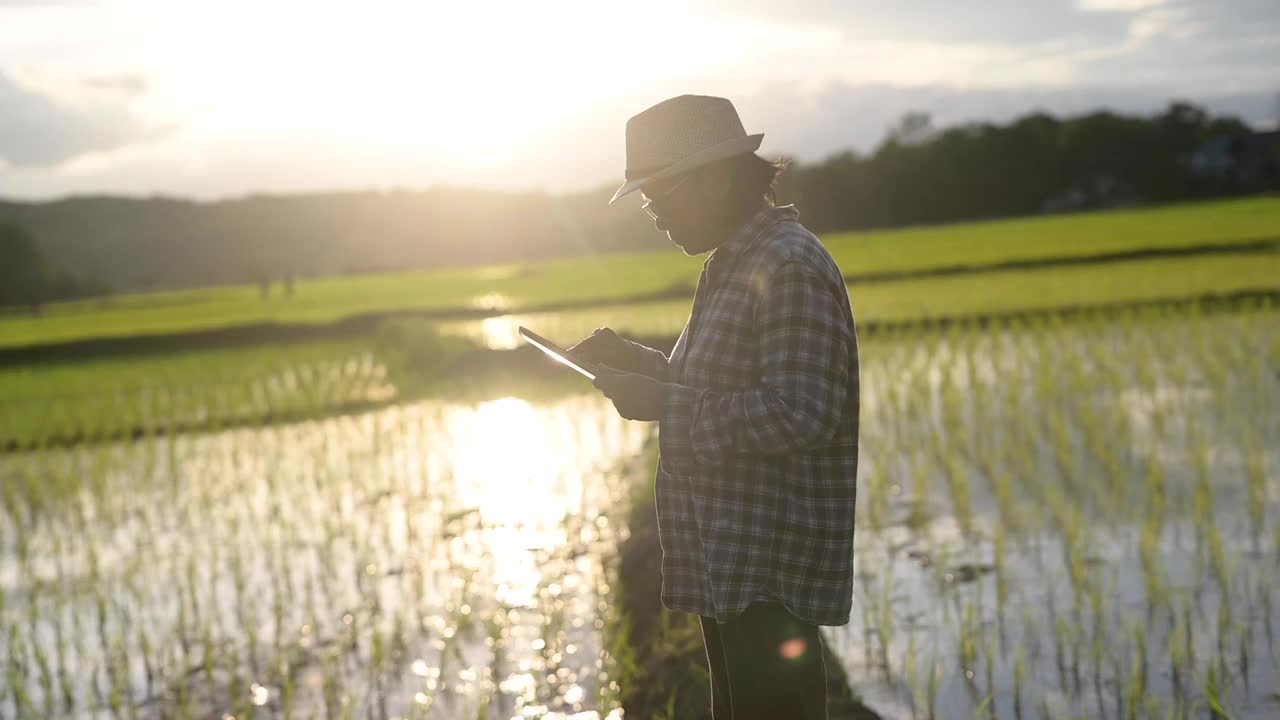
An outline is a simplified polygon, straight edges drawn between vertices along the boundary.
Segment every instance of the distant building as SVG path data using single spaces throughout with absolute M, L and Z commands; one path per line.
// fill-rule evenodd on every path
M 1280 129 L 1261 132 L 1249 132 L 1215 137 L 1202 144 L 1186 158 L 1186 164 L 1196 175 L 1223 184 L 1228 191 L 1246 191 L 1280 187 Z
M 1063 212 L 1092 209 L 1121 207 L 1136 204 L 1140 199 L 1130 184 L 1109 173 L 1096 173 L 1080 180 L 1065 190 L 1052 195 L 1041 203 L 1041 211 L 1046 213 Z

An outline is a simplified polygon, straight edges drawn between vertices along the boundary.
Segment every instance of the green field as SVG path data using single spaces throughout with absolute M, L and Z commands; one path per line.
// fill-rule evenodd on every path
M 50 305 L 41 317 L 14 314 L 0 318 L 0 347 L 27 346 L 88 338 L 160 334 L 261 323 L 327 323 L 357 314 L 407 310 L 490 310 L 500 313 L 539 307 L 612 300 L 658 293 L 682 286 L 690 296 L 701 262 L 671 250 L 499 266 L 300 281 L 294 297 L 283 297 L 279 290 L 262 300 L 255 285 L 133 295 Z M 1178 206 L 866 233 L 841 233 L 823 238 L 846 274 L 919 271 L 933 268 L 1084 257 L 1116 252 L 1221 246 L 1280 237 L 1280 198 L 1271 197 Z M 1175 274 L 1200 275 L 1197 265 L 1169 266 Z M 875 302 L 861 309 L 868 320 L 876 318 Z M 934 312 L 923 299 L 911 313 Z M 1041 276 L 1028 275 L 1025 282 L 1034 285 Z M 1280 285 L 1272 279 L 1264 287 Z
M 215 428 L 268 418 L 297 419 L 330 411 L 393 400 L 396 393 L 383 358 L 363 338 L 343 341 L 174 353 L 38 367 L 0 368 L 0 393 L 5 399 L 4 413 L 0 413 L 0 449 L 7 445 L 32 446 L 51 438 L 101 439 L 136 431 L 150 432 L 183 428 Z
M 182 351 L 34 367 L 0 368 L 0 395 L 6 398 L 6 411 L 0 415 L 0 447 L 37 445 L 49 438 L 103 438 L 144 429 L 218 427 L 239 423 L 317 416 L 382 402 L 404 401 L 423 388 L 432 349 L 441 346 L 434 332 L 497 350 L 519 347 L 518 325 L 527 325 L 567 346 L 605 325 L 632 336 L 675 338 L 689 316 L 691 301 L 682 299 L 586 308 L 554 312 L 517 313 L 472 320 L 404 323 L 422 334 L 388 342 L 388 333 L 331 341 L 259 345 L 211 351 Z M 1194 258 L 1169 258 L 913 279 L 851 287 L 851 301 L 859 323 L 885 322 L 900 323 L 936 316 L 962 318 L 1071 307 L 1104 307 L 1280 286 L 1280 255 L 1223 255 Z
M 939 317 L 959 318 L 1067 308 L 1090 308 L 1227 294 L 1259 289 L 1280 289 L 1280 255 L 1221 255 L 1192 258 L 1162 258 L 1158 259 L 931 277 L 853 286 L 848 289 L 858 323 L 901 323 Z M 603 326 L 637 336 L 677 336 L 688 318 L 692 300 L 661 301 L 550 312 L 516 313 L 475 320 L 446 321 L 439 325 L 443 333 L 460 335 L 492 348 L 511 348 L 520 344 L 515 328 L 524 324 L 566 345 Z

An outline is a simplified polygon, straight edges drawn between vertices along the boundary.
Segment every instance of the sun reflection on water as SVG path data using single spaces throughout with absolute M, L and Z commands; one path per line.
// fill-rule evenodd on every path
M 513 349 L 520 344 L 518 329 L 518 316 L 504 315 L 486 318 L 480 322 L 480 339 L 485 347 L 492 349 Z
M 446 421 L 454 444 L 452 449 L 454 478 L 459 505 L 477 510 L 482 522 L 499 600 L 509 605 L 534 607 L 541 574 L 534 551 L 565 543 L 564 519 L 572 510 L 582 485 L 575 456 L 585 449 L 573 443 L 572 421 L 564 407 L 539 409 L 522 399 L 506 397 L 453 413 Z
M 616 546 L 616 514 L 650 429 L 623 421 L 596 395 L 577 395 L 535 404 L 510 396 L 478 404 L 415 403 L 322 420 L 225 431 L 41 455 L 31 458 L 45 475 L 72 474 L 95 463 L 102 483 L 82 485 L 74 503 L 49 508 L 91 543 L 59 543 L 59 522 L 33 526 L 21 547 L 5 532 L 14 519 L 0 497 L 0 592 L 11 600 L 0 605 L 0 626 L 17 627 L 53 598 L 68 607 L 54 622 L 91 628 L 66 649 L 69 667 L 106 662 L 112 641 L 125 643 L 130 654 L 156 664 L 155 645 L 194 632 L 221 649 L 209 656 L 209 673 L 180 674 L 200 714 L 219 718 L 236 683 L 243 703 L 271 708 L 289 700 L 298 717 L 323 715 L 325 683 L 350 684 L 359 716 L 385 702 L 386 716 L 406 716 L 425 706 L 441 717 L 468 716 L 479 694 L 494 693 L 488 718 L 590 712 L 600 697 L 602 605 L 608 589 L 601 559 Z M 117 599 L 133 608 L 128 621 L 146 624 L 146 633 L 115 640 L 99 630 L 97 600 Z M 267 667 L 277 647 L 306 659 L 308 677 L 291 690 L 254 667 Z M 92 716 L 91 682 L 67 675 L 73 699 L 49 696 L 58 707 L 41 716 Z M 146 699 L 148 679 L 141 675 L 113 678 L 119 692 Z M 338 645 L 365 674 L 318 662 L 319 655 Z M 57 596 L 67 578 L 92 581 L 92 594 Z M 47 705 L 38 676 L 23 681 L 39 708 Z M 26 641 L 23 663 L 36 652 L 64 652 Z M 0 692 L 0 717 L 13 716 L 12 697 Z M 17 467 L 11 458 L 0 458 L 0 478 Z M 173 604 L 173 587 L 179 588 L 181 610 Z

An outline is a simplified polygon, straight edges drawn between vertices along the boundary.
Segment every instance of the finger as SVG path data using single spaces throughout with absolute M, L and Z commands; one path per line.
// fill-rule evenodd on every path
M 599 382 L 594 385 L 600 392 L 611 399 L 613 399 L 620 394 L 618 386 L 605 378 L 603 382 Z M 598 376 L 598 381 L 601 380 Z

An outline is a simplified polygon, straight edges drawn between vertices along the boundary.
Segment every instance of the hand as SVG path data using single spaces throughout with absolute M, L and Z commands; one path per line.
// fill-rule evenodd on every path
M 566 350 L 571 358 L 594 365 L 606 365 L 615 369 L 629 372 L 635 370 L 636 360 L 635 348 L 609 328 L 598 328 L 590 336 Z
M 620 371 L 609 366 L 596 366 L 596 378 L 593 385 L 612 401 L 620 416 L 626 419 L 640 421 L 656 421 L 661 419 L 665 411 L 669 389 L 667 384 L 645 375 Z

